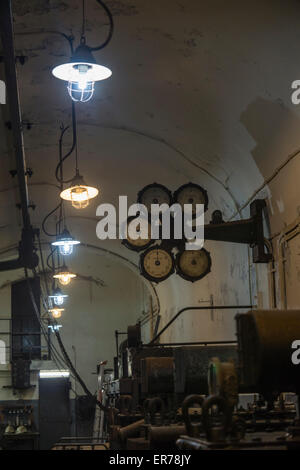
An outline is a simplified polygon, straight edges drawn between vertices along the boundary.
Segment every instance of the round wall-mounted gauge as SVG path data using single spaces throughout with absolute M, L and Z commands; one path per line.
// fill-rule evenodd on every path
M 184 210 L 184 204 L 192 204 L 192 213 L 194 218 L 196 215 L 196 204 L 204 204 L 204 211 L 207 211 L 208 207 L 208 198 L 206 190 L 200 186 L 191 182 L 180 187 L 174 194 L 174 202 L 179 203 Z
M 177 273 L 184 279 L 191 282 L 194 282 L 203 278 L 210 272 L 211 268 L 211 257 L 209 252 L 203 248 L 204 249 L 198 250 L 187 250 L 179 252 L 176 257 L 176 269 Z
M 149 222 L 148 224 L 148 236 L 145 240 L 144 238 L 133 239 L 129 236 L 128 231 L 128 227 L 131 221 L 135 219 L 135 217 L 129 217 L 127 220 L 127 238 L 122 241 L 122 242 L 127 248 L 138 252 L 144 250 L 150 246 L 150 245 L 155 241 L 151 239 L 151 226 Z M 137 232 L 139 229 L 139 227 L 137 227 Z
M 140 266 L 141 274 L 147 279 L 154 282 L 158 283 L 168 278 L 174 271 L 174 259 L 172 253 L 157 246 L 155 246 L 150 248 L 141 255 L 140 260 Z
M 151 213 L 151 204 L 167 204 L 169 207 L 172 203 L 172 194 L 169 189 L 162 185 L 157 183 L 154 183 L 147 186 L 141 190 L 138 194 L 138 203 L 143 204 L 147 207 L 148 212 Z

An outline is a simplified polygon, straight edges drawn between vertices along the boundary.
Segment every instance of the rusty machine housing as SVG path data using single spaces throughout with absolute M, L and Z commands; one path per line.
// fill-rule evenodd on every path
M 111 410 L 108 422 L 111 448 L 119 449 L 204 450 L 227 449 L 287 449 L 300 448 L 300 421 L 297 413 L 300 382 L 298 369 L 291 361 L 291 344 L 300 334 L 300 311 L 270 311 L 254 310 L 244 314 L 236 314 L 237 344 L 221 344 L 201 343 L 192 346 L 186 345 L 166 346 L 158 344 L 142 344 L 139 325 L 129 326 L 126 340 L 121 343 L 118 349 L 114 380 L 107 384 L 106 396 Z

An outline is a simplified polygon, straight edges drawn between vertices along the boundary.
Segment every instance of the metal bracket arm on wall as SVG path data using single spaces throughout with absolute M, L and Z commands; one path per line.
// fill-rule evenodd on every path
M 265 253 L 264 247 L 263 212 L 266 206 L 265 200 L 260 199 L 253 201 L 250 207 L 250 219 L 229 222 L 215 223 L 213 222 L 204 226 L 204 236 L 205 240 L 211 240 L 245 244 L 249 244 L 253 249 L 253 261 L 256 263 L 267 263 L 272 259 L 272 255 Z
M 19 253 L 19 257 L 16 259 L 4 261 L 0 262 L 0 272 L 24 268 L 30 269 L 34 269 L 39 263 L 39 259 L 35 251 L 34 242 L 34 237 L 39 231 L 30 227 L 22 230 L 22 240 L 20 241 L 18 249 Z

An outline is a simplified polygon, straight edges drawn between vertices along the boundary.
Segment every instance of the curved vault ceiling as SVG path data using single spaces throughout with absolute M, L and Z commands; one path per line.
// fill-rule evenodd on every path
M 133 203 L 139 189 L 155 180 L 173 189 L 190 180 L 201 184 L 208 190 L 212 209 L 221 208 L 228 219 L 235 211 L 237 205 L 241 205 L 283 159 L 298 146 L 298 110 L 290 104 L 290 82 L 299 77 L 300 1 L 235 1 L 163 0 L 106 0 L 114 15 L 115 31 L 112 42 L 101 52 L 95 54 L 99 63 L 109 66 L 113 72 L 112 78 L 98 85 L 92 102 L 78 106 L 80 168 L 88 182 L 101 188 L 101 202 L 116 202 L 119 195 L 126 194 Z M 31 217 L 38 226 L 46 213 L 53 208 L 58 196 L 54 174 L 58 156 L 57 147 L 60 123 L 70 124 L 70 102 L 64 84 L 51 76 L 51 69 L 69 56 L 68 44 L 64 39 L 48 32 L 52 30 L 80 35 L 81 2 L 72 0 L 13 0 L 17 54 L 28 56 L 27 64 L 18 67 L 23 120 L 33 124 L 31 130 L 25 130 L 26 164 L 34 169 L 34 174 L 30 181 L 30 198 L 37 206 Z M 20 218 L 15 204 L 18 200 L 17 191 L 6 191 L 17 183 L 9 178 L 7 171 L 14 167 L 8 130 L 1 125 L 2 170 L 0 176 L 1 248 L 18 241 Z M 69 226 L 87 242 L 102 245 L 95 236 L 95 202 L 79 216 L 76 210 L 68 208 Z M 88 0 L 87 42 L 95 46 L 106 36 L 107 21 L 96 1 Z M 136 255 L 129 252 L 117 242 L 105 242 L 105 246 L 136 260 Z M 74 159 L 70 158 L 64 172 L 72 177 Z M 1 107 L 3 121 L 8 120 L 5 108 Z

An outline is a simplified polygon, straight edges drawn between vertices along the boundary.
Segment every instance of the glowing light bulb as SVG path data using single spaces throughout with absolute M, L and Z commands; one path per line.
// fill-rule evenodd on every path
M 72 206 L 77 209 L 81 209 L 86 208 L 89 204 L 89 197 L 87 189 L 83 187 L 79 186 L 75 187 L 71 190 L 71 196 Z
M 55 305 L 59 306 L 63 304 L 64 302 L 64 297 L 62 296 L 56 296 L 54 300 Z
M 89 67 L 87 64 L 79 64 L 78 67 L 78 85 L 81 90 L 85 90 L 87 86 L 88 81 L 87 76 L 87 74 Z
M 58 280 L 60 284 L 65 286 L 66 285 L 70 284 L 71 280 L 77 277 L 76 274 L 74 274 L 68 271 L 68 270 L 65 265 L 58 273 L 53 276 L 53 278 Z
M 93 96 L 94 92 L 94 82 L 87 81 L 82 78 L 79 78 L 81 79 L 77 82 L 70 81 L 67 86 L 68 92 L 73 101 L 78 102 L 82 102 L 84 103 L 90 101 Z
M 94 187 L 86 185 L 81 175 L 77 172 L 73 179 L 70 187 L 61 192 L 60 197 L 63 199 L 71 202 L 73 207 L 77 209 L 82 209 L 86 208 L 89 204 L 90 200 L 96 197 L 99 193 L 98 189 Z
M 64 244 L 59 247 L 60 254 L 64 256 L 65 256 L 69 255 L 73 253 L 73 244 L 71 244 L 67 242 L 64 243 Z
M 53 246 L 58 246 L 60 254 L 64 256 L 67 256 L 73 253 L 73 249 L 74 245 L 80 244 L 80 242 L 72 237 L 67 229 L 65 228 L 61 235 L 58 236 L 55 242 L 52 243 Z
M 82 91 L 86 90 L 87 84 L 88 83 L 84 77 L 80 77 L 78 81 L 78 85 L 79 89 L 84 90 Z
M 59 282 L 63 285 L 67 285 L 71 282 L 72 276 L 68 273 L 63 273 L 60 275 Z
M 57 306 L 61 306 L 68 297 L 68 295 L 63 293 L 60 288 L 55 288 L 52 294 L 53 295 L 49 295 L 49 301 L 54 303 Z
M 62 309 L 54 308 L 55 309 L 50 309 L 49 312 L 51 313 L 52 317 L 56 319 L 61 318 L 62 314 L 65 310 L 66 309 Z
M 78 47 L 71 58 L 69 62 L 55 67 L 52 71 L 53 75 L 57 78 L 68 82 L 68 92 L 73 101 L 87 102 L 92 98 L 94 91 L 94 86 L 95 82 L 109 78 L 112 74 L 111 70 L 106 67 L 97 64 L 95 59 L 92 54 L 91 49 L 83 42 Z

